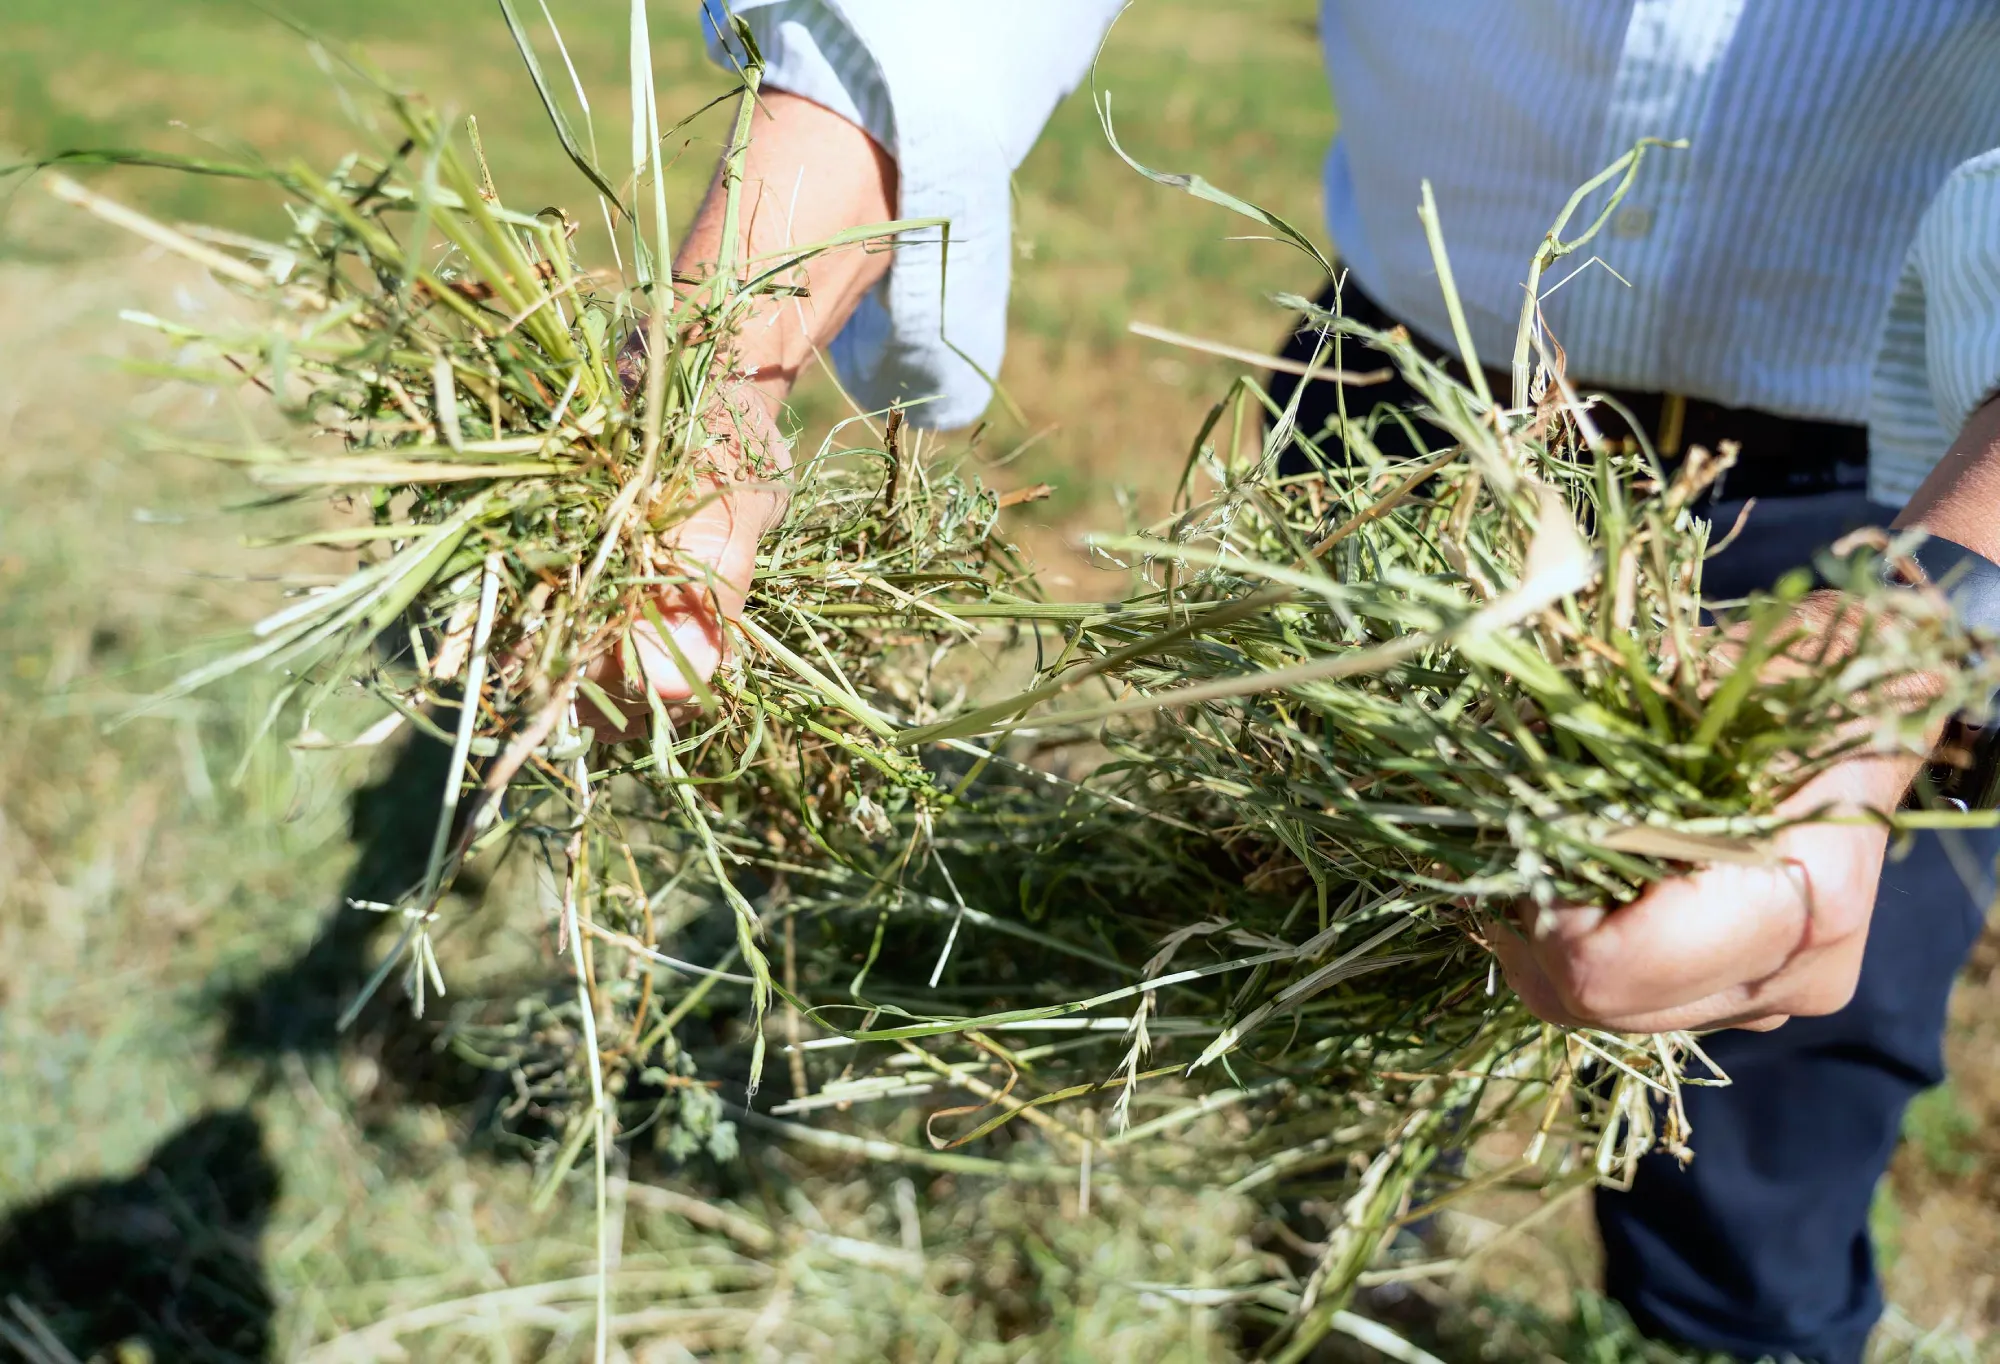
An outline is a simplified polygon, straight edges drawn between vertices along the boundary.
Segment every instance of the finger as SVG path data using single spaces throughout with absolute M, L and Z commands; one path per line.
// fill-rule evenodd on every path
M 1566 1027 L 1592 1027 L 1603 1031 L 1634 1034 L 1686 1031 L 1708 1031 L 1730 1028 L 1765 1032 L 1780 1025 L 1791 1016 L 1754 999 L 1759 991 L 1755 986 L 1729 990 L 1669 1011 L 1627 1017 L 1583 1018 L 1571 1012 L 1521 939 L 1497 933 L 1492 940 L 1508 983 L 1530 1011 L 1543 1021 Z
M 1609 911 L 1586 907 L 1562 908 L 1530 916 L 1525 947 L 1567 1013 L 1590 1021 L 1658 1014 L 1776 974 L 1802 944 L 1809 919 L 1813 888 L 1807 868 L 1796 863 L 1777 867 L 1719 866 L 1656 886 L 1631 904 Z
M 716 474 L 703 482 L 700 500 L 685 518 L 668 530 L 662 539 L 678 570 L 690 578 L 691 595 L 709 597 L 711 607 L 730 620 L 741 617 L 754 578 L 757 548 L 762 538 L 782 520 L 790 496 L 787 486 L 776 478 L 737 479 Z M 774 454 L 774 468 L 788 468 L 790 458 L 782 439 L 771 433 L 760 440 L 761 447 Z M 679 602 L 661 604 L 679 609 Z
M 1773 1031 L 1790 1021 L 1790 1014 L 1771 1014 L 1757 1018 L 1731 1024 L 1720 1025 L 1736 1030 L 1761 1033 Z
M 1587 1016 L 1574 1010 L 1548 975 L 1525 940 L 1504 927 L 1489 937 L 1508 983 L 1531 1013 L 1544 1021 L 1566 1027 L 1589 1027 L 1604 1031 L 1637 1034 L 1700 1030 L 1740 1025 L 1737 1020 L 1759 1020 L 1773 1016 L 1771 1008 L 1751 1003 L 1756 987 L 1739 987 L 1669 1010 L 1629 1016 Z
M 1679 1007 L 1650 1014 L 1589 1020 L 1587 1026 L 1614 1033 L 1640 1035 L 1674 1032 L 1708 1032 L 1733 1029 L 1767 1031 L 1792 1017 L 1815 1014 L 1814 1008 L 1791 1008 L 1786 999 L 1791 987 L 1786 981 L 1775 980 L 1752 986 L 1737 987 Z
M 704 471 L 693 487 L 694 506 L 660 536 L 664 562 L 656 565 L 662 575 L 680 579 L 655 591 L 651 611 L 632 622 L 629 637 L 593 666 L 592 679 L 625 713 L 622 727 L 599 712 L 590 721 L 603 737 L 625 741 L 646 730 L 649 693 L 671 706 L 694 699 L 699 684 L 711 678 L 729 654 L 725 621 L 742 617 L 754 579 L 759 540 L 782 519 L 790 495 L 783 476 L 790 467 L 790 449 L 773 419 L 781 398 L 745 383 L 717 398 L 706 419 L 713 443 L 702 452 Z M 641 329 L 620 352 L 621 373 L 643 374 L 645 332 Z M 629 681 L 636 673 L 641 691 Z
M 728 654 L 724 621 L 742 616 L 754 576 L 758 541 L 782 511 L 783 498 L 753 484 L 728 486 L 691 513 L 673 532 L 670 542 L 674 570 L 687 575 L 690 581 L 663 589 L 654 602 L 673 648 L 669 649 L 651 620 L 641 620 L 633 626 L 639 664 L 648 688 L 668 703 L 689 700 L 695 692 L 692 679 L 706 683 Z
M 769 498 L 731 488 L 713 495 L 670 532 L 667 541 L 675 572 L 690 579 L 685 586 L 662 594 L 662 610 L 706 609 L 732 619 L 742 614 L 754 576 L 757 543 L 768 526 Z
M 1586 1025 L 1603 1031 L 1623 1034 L 1642 1035 L 1671 1032 L 1701 1032 L 1740 1027 L 1779 1015 L 1783 1012 L 1774 1001 L 1764 998 L 1768 991 L 1757 986 L 1739 986 L 1673 1008 L 1642 1014 L 1587 1019 Z
M 1630 905 L 1614 910 L 1577 908 L 1554 910 L 1529 926 L 1532 952 L 1568 1011 L 1591 1019 L 1653 1016 L 1771 978 L 1805 954 L 1865 936 L 1887 837 L 1880 828 L 1850 823 L 1806 822 L 1784 829 L 1773 841 L 1774 864 L 1759 866 L 1723 864 L 1657 885 Z M 1891 804 L 1904 776 L 1898 765 L 1870 760 L 1841 765 L 1809 783 L 1786 804 L 1795 813 L 1831 807 L 1846 812 Z
M 1850 1001 L 1857 986 L 1867 937 L 1859 932 L 1837 942 L 1803 951 L 1770 976 L 1754 981 L 1735 984 L 1701 998 L 1662 1009 L 1630 1013 L 1592 1013 L 1579 1011 L 1544 973 L 1524 941 L 1510 949 L 1518 958 L 1510 965 L 1502 952 L 1509 980 L 1531 1010 L 1549 1021 L 1635 1034 L 1748 1027 L 1778 1016 L 1820 1016 L 1836 1012 Z
M 1506 925 L 1498 925 L 1489 937 L 1509 984 L 1531 1012 L 1544 1021 L 1564 1027 L 1593 1027 L 1605 1031 L 1635 1034 L 1686 1031 L 1706 1032 L 1729 1029 L 1766 1033 L 1783 1025 L 1792 1015 L 1751 1001 L 1758 992 L 1756 987 L 1727 992 L 1663 1014 L 1587 1021 L 1568 1012 L 1523 940 Z
M 1867 941 L 1865 932 L 1798 954 L 1779 971 L 1764 979 L 1733 985 L 1702 998 L 1664 1009 L 1630 1014 L 1591 1014 L 1578 1011 L 1550 979 L 1525 939 L 1505 926 L 1487 935 L 1510 984 L 1531 1012 L 1551 1023 L 1635 1034 L 1739 1028 L 1764 1030 L 1791 1016 L 1821 1016 L 1837 1012 L 1849 1003 L 1858 984 Z
M 703 683 L 712 677 L 727 653 L 721 619 L 705 607 L 695 606 L 670 613 L 663 611 L 660 618 L 667 626 L 671 649 L 650 620 L 642 620 L 633 625 L 632 636 L 638 666 L 648 690 L 670 705 L 690 701 L 696 693 L 689 675 Z
M 1584 1021 L 1571 1014 L 1528 944 L 1512 923 L 1501 922 L 1493 926 L 1489 934 L 1490 944 L 1500 962 L 1505 979 L 1532 1014 L 1546 1022 L 1567 1027 L 1584 1026 Z

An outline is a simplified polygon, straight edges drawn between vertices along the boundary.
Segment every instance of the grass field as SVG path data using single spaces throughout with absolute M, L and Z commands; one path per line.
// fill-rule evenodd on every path
M 338 1040 L 330 1023 L 368 969 L 376 921 L 343 903 L 394 881 L 420 849 L 437 760 L 419 749 L 379 761 L 244 748 L 254 684 L 107 732 L 103 723 L 179 655 L 270 602 L 280 584 L 336 565 L 246 551 L 222 506 L 243 490 L 215 472 L 140 451 L 132 424 L 213 421 L 180 394 L 112 367 L 138 343 L 114 322 L 118 308 L 200 305 L 204 285 L 183 269 L 70 221 L 32 188 L 7 205 L 0 246 L 0 735 L 0 1017 L 0 1357 L 63 1358 L 33 1333 L 42 1324 L 80 1358 L 214 1358 L 185 1344 L 188 1321 L 249 1357 L 338 1359 L 582 1357 L 593 1230 L 582 1197 L 531 1210 L 531 1171 L 487 1121 L 506 1098 L 390 1005 Z M 1227 1285 L 1252 1208 L 1222 1198 L 1163 1206 L 1101 1198 L 1098 1222 L 1076 1217 L 1074 1191 L 1029 1198 L 915 1171 L 856 1170 L 755 1146 L 741 1165 L 718 1171 L 642 1155 L 628 1171 L 616 1307 L 630 1357 L 1207 1359 L 1222 1349 L 1211 1314 L 1133 1284 Z M 1230 223 L 1127 172 L 1105 148 L 1086 100 L 1071 99 L 1019 176 L 1020 254 L 1006 385 L 1029 422 L 996 421 L 995 449 L 1040 435 L 1009 478 L 1057 485 L 1022 532 L 1081 595 L 1100 590 L 1067 536 L 1120 518 L 1119 488 L 1150 506 L 1228 368 L 1126 336 L 1134 317 L 1265 349 L 1284 323 L 1263 296 L 1313 283 L 1296 259 L 1270 245 L 1224 242 Z M 10 0 L 0 33 L 0 147 L 236 145 L 324 162 L 354 142 L 334 87 L 300 38 L 245 6 L 216 0 Z M 1122 23 L 1103 64 L 1129 146 L 1155 165 L 1196 168 L 1304 223 L 1317 223 L 1317 168 L 1333 115 L 1319 69 L 1310 0 L 1143 0 Z M 1878 1208 L 1897 1325 L 1881 1358 L 1976 1359 L 2000 1333 L 2000 952 L 1989 942 L 1955 1003 L 1954 1084 L 1920 1103 Z M 289 11 L 454 108 L 475 113 L 513 200 L 575 193 L 496 13 L 476 0 L 312 0 Z M 1492 1255 L 1423 1332 L 1445 1359 L 1656 1359 L 1571 1299 L 1593 1269 L 1587 1220 L 1573 1207 Z M 456 905 L 452 977 L 472 987 L 532 974 L 542 946 L 513 925 L 507 874 Z M 607 141 L 622 137 L 623 6 L 557 6 Z M 95 181 L 159 214 L 256 225 L 269 206 L 239 186 L 133 171 Z M 654 16 L 664 107 L 693 106 L 719 85 L 700 57 L 689 4 Z M 720 124 L 696 124 L 672 172 L 673 210 L 684 215 L 707 176 Z M 689 1222 L 688 1190 L 736 1210 L 724 1232 Z
M 1114 485 L 1155 494 L 1229 368 L 1124 334 L 1135 317 L 1267 349 L 1284 329 L 1285 316 L 1260 301 L 1273 292 L 1315 287 L 1311 269 L 1285 247 L 1224 240 L 1236 231 L 1210 208 L 1162 193 L 1122 167 L 1108 151 L 1086 95 L 1065 103 L 1019 177 L 1015 329 L 1003 381 L 1030 418 L 1026 431 L 996 431 L 997 442 L 1045 433 L 1017 466 L 1023 479 L 1056 485 L 1040 517 L 1053 523 L 1112 516 Z M 299 37 L 235 0 L 182 0 L 168 7 L 137 0 L 24 0 L 10 9 L 7 50 L 0 54 L 0 140 L 25 149 L 137 144 L 199 153 L 220 146 L 326 161 L 355 144 L 332 87 Z M 1170 167 L 1191 156 L 1296 222 L 1318 222 L 1318 165 L 1332 121 L 1309 4 L 1272 0 L 1218 9 L 1177 0 L 1143 6 L 1118 27 L 1099 76 L 1116 97 L 1136 155 Z M 285 8 L 317 33 L 361 43 L 377 63 L 442 106 L 477 115 L 511 202 L 576 201 L 576 184 L 492 5 L 475 0 L 441 0 L 425 5 L 307 0 Z M 607 147 L 621 146 L 629 116 L 624 91 L 625 18 L 621 6 L 596 3 L 556 10 Z M 121 192 L 162 213 L 251 225 L 265 202 L 256 192 L 220 181 L 136 172 L 119 178 Z M 662 109 L 695 108 L 721 85 L 701 53 L 691 5 L 667 7 L 654 19 Z M 690 127 L 669 175 L 670 203 L 679 221 L 696 200 L 713 164 L 723 117 L 713 113 Z M 1105 224 L 1145 224 L 1147 249 L 1141 253 Z M 811 387 L 801 397 L 809 415 L 831 410 Z

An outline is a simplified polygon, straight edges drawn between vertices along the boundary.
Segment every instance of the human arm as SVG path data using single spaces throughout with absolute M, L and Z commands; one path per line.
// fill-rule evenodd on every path
M 668 537 L 689 583 L 662 590 L 657 605 L 676 649 L 665 648 L 649 620 L 634 626 L 639 664 L 649 687 L 668 703 L 688 700 L 693 690 L 674 655 L 675 650 L 705 680 L 719 664 L 725 651 L 724 621 L 741 614 L 750 591 L 758 542 L 784 513 L 790 457 L 776 420 L 786 397 L 816 350 L 827 347 L 887 270 L 887 253 L 852 250 L 823 253 L 804 265 L 805 298 L 763 298 L 733 339 L 729 369 L 741 378 L 721 390 L 709 421 L 720 442 L 703 479 L 711 493 Z M 896 165 L 887 152 L 849 119 L 801 96 L 775 90 L 765 94 L 753 116 L 752 137 L 745 168 L 739 259 L 768 258 L 795 243 L 822 240 L 848 228 L 891 219 L 896 196 Z M 712 267 L 723 239 L 724 199 L 717 177 L 676 254 L 675 271 L 681 278 L 699 278 Z
M 1020 10 L 943 4 L 920 11 L 879 0 L 778 0 L 738 5 L 769 64 L 745 168 L 745 235 L 737 259 L 750 259 L 892 218 L 949 218 L 949 252 L 936 228 L 903 235 L 895 252 L 849 249 L 825 254 L 806 265 L 807 300 L 766 300 L 735 337 L 737 368 L 751 378 L 724 396 L 717 418 L 725 442 L 713 485 L 718 493 L 671 537 L 689 575 L 707 581 L 662 593 L 661 612 L 682 657 L 704 678 L 719 664 L 725 648 L 725 623 L 745 606 L 759 538 L 784 512 L 782 479 L 737 479 L 747 443 L 781 469 L 789 462 L 774 421 L 797 375 L 819 354 L 832 357 L 849 392 L 868 408 L 905 400 L 917 425 L 949 427 L 969 423 L 986 404 L 1004 346 L 1010 227 L 1009 178 L 1058 101 L 1075 84 L 1117 6 L 1107 0 L 1036 4 Z M 724 199 L 714 183 L 676 255 L 676 273 L 699 278 L 721 245 Z M 686 700 L 692 689 L 648 622 L 635 626 L 640 664 L 651 688 L 668 702 Z M 740 61 L 726 17 L 711 13 L 712 47 L 719 61 Z

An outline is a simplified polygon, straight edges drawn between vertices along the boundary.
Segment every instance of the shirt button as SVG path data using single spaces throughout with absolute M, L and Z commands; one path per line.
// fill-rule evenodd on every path
M 1613 217 L 1610 226 L 1613 237 L 1625 239 L 1637 239 L 1647 237 L 1653 229 L 1656 215 L 1652 208 L 1638 205 L 1622 207 Z

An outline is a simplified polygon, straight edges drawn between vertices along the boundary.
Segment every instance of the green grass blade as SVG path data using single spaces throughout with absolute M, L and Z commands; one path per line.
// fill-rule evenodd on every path
M 525 27 L 521 22 L 510 0 L 498 0 L 499 7 L 545 110 L 569 159 L 607 200 L 629 219 L 631 215 L 613 188 L 595 164 L 587 150 L 578 142 L 546 78 Z

